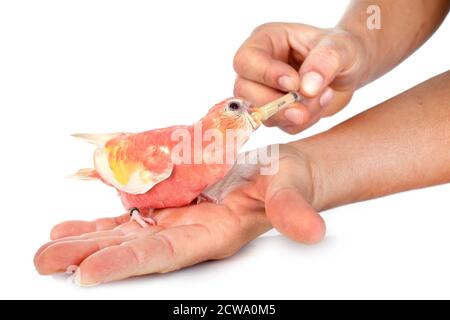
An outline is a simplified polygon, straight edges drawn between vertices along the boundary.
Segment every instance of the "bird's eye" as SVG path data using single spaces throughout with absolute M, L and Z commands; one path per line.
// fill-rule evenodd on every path
M 240 104 L 237 102 L 231 102 L 228 106 L 229 109 L 235 111 L 240 109 Z

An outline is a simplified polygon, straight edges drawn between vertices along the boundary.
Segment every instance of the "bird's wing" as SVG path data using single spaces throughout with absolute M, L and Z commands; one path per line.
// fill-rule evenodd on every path
M 143 194 L 149 191 L 153 186 L 166 179 L 171 175 L 174 166 L 171 157 L 170 151 L 168 147 L 162 143 L 148 143 L 142 144 L 134 136 L 124 136 L 123 138 L 117 139 L 113 143 L 109 143 L 104 147 L 99 148 L 95 151 L 94 158 L 95 170 L 103 180 L 121 191 L 132 194 Z

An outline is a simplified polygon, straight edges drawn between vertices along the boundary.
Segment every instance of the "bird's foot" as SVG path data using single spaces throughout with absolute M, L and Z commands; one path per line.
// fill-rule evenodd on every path
M 157 224 L 155 220 L 153 218 L 149 217 L 144 217 L 137 208 L 131 208 L 130 211 L 131 221 L 136 221 L 140 226 L 144 228 L 148 228 L 150 226 L 154 226 Z M 150 213 L 154 210 L 150 210 L 149 213 Z

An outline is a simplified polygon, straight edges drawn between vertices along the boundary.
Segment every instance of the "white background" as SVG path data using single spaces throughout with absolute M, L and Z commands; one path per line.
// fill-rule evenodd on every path
M 303 246 L 285 239 L 273 231 L 251 243 L 235 256 L 227 260 L 207 263 L 167 275 L 148 276 L 90 288 L 79 288 L 65 281 L 65 276 L 49 277 L 38 276 L 32 263 L 34 251 L 47 240 L 50 227 L 59 221 L 71 219 L 89 219 L 120 214 L 123 209 L 113 190 L 98 183 L 75 182 L 64 178 L 77 169 L 91 165 L 92 147 L 68 137 L 75 132 L 139 131 L 176 124 L 188 124 L 199 118 L 212 104 L 232 95 L 234 76 L 232 61 L 234 53 L 253 28 L 262 23 L 272 21 L 302 22 L 328 28 L 335 24 L 346 6 L 346 1 L 181 1 L 0 1 L 0 134 L 1 144 L 0 165 L 2 213 L 0 224 L 0 298 L 7 298 L 310 298 L 450 298 L 450 185 L 414 191 L 331 210 L 323 214 L 328 225 L 328 235 L 324 242 L 315 246 Z M 289 136 L 276 129 L 263 129 L 253 136 L 249 147 L 301 138 L 326 129 L 430 77 L 450 68 L 449 47 L 450 21 L 447 20 L 431 40 L 408 60 L 382 79 L 359 91 L 346 109 L 332 118 L 323 120 L 313 128 L 297 136 Z

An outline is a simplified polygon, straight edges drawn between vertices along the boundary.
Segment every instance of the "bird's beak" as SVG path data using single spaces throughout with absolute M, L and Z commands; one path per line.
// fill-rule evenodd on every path
M 247 123 L 251 126 L 253 130 L 256 130 L 261 124 L 261 122 L 257 122 L 253 117 L 253 109 L 250 103 L 248 102 L 244 102 L 246 106 L 245 118 Z
M 271 117 L 279 111 L 284 108 L 295 102 L 299 102 L 304 99 L 301 95 L 295 92 L 291 92 L 277 99 L 262 106 L 253 108 L 250 112 L 250 117 L 255 125 L 251 124 L 255 129 L 259 127 L 263 121 L 265 121 Z

